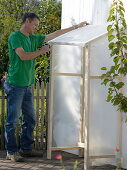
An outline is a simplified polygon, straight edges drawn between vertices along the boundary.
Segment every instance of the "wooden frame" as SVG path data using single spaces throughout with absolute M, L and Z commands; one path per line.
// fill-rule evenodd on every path
M 98 37 L 93 40 L 91 40 L 83 46 L 82 44 L 73 44 L 65 43 L 67 44 L 61 43 L 58 44 L 61 45 L 77 45 L 81 46 L 82 50 L 81 74 L 73 73 L 54 73 L 53 69 L 54 61 L 54 60 L 51 56 L 51 61 L 52 65 L 51 70 L 51 78 L 50 83 L 51 81 L 52 86 L 50 86 L 50 92 L 51 96 L 48 98 L 50 98 L 49 113 L 49 117 L 48 122 L 51 122 L 49 123 L 48 136 L 48 145 L 47 158 L 50 159 L 51 159 L 51 155 L 52 151 L 59 150 L 68 150 L 79 149 L 80 153 L 79 156 L 82 156 L 84 150 L 84 158 L 85 156 L 84 163 L 84 170 L 89 170 L 90 166 L 90 160 L 93 159 L 113 158 L 115 158 L 115 154 L 113 155 L 100 155 L 90 156 L 89 153 L 89 118 L 90 98 L 90 87 L 89 89 L 90 84 L 90 80 L 95 79 L 101 79 L 101 77 L 99 76 L 93 76 L 89 75 L 90 71 L 90 61 L 89 57 L 90 51 L 90 42 L 94 41 L 98 39 L 107 35 L 107 33 L 105 33 L 98 38 Z M 80 140 L 77 146 L 71 147 L 52 147 L 52 115 L 51 110 L 53 110 L 53 90 L 54 82 L 53 84 L 54 78 L 54 76 L 71 76 L 80 77 L 80 93 L 82 94 L 80 100 L 80 112 L 82 117 L 81 121 L 81 125 Z M 118 120 L 118 125 L 119 129 L 118 134 L 118 145 L 121 151 L 122 147 L 122 120 L 121 113 Z M 55 46 L 58 43 L 54 43 Z M 53 45 L 52 42 L 51 45 Z
M 53 67 L 54 65 L 54 59 L 51 54 L 51 71 L 50 88 L 49 105 L 48 122 L 51 122 L 49 123 L 48 124 L 48 139 L 47 154 L 47 158 L 50 159 L 51 159 L 51 157 L 52 151 L 59 150 L 74 150 L 79 149 L 80 151 L 79 156 L 83 156 L 84 155 L 83 150 L 84 152 L 84 145 L 83 147 L 84 143 L 83 144 L 84 140 L 83 136 L 84 119 L 84 103 L 83 105 L 84 101 L 84 84 L 85 78 L 84 76 L 85 72 L 84 74 L 85 69 L 84 52 L 82 52 L 82 56 L 81 58 L 83 62 L 81 64 L 81 72 L 82 72 L 81 74 L 71 73 L 54 73 Z M 54 76 L 73 76 L 80 77 L 80 90 L 82 95 L 81 96 L 80 103 L 83 103 L 81 104 L 80 105 L 81 123 L 81 130 L 80 134 L 81 134 L 80 138 L 81 138 L 78 144 L 77 145 L 79 146 L 67 147 L 52 147 L 52 118 L 53 114 L 52 116 L 53 104 L 53 96 L 54 80 Z M 53 51 L 53 46 L 51 48 Z

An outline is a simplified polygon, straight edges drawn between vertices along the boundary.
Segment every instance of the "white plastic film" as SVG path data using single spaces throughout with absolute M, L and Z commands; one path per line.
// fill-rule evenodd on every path
M 90 146 L 90 156 L 99 155 L 115 155 L 114 148 L 118 146 L 118 115 L 117 108 L 110 103 L 106 102 L 107 90 L 108 86 L 101 85 L 101 80 L 97 77 L 93 76 L 99 76 L 106 71 L 101 71 L 101 67 L 105 67 L 109 68 L 112 64 L 112 58 L 110 58 L 110 52 L 108 46 L 107 36 L 105 33 L 105 26 L 91 26 L 93 25 L 86 27 L 70 32 L 49 42 L 52 44 L 52 56 L 53 70 L 52 79 L 54 80 L 53 87 L 53 110 L 50 111 L 53 112 L 53 145 L 58 147 L 63 146 L 75 146 L 78 144 L 80 136 L 81 115 L 80 114 L 80 99 L 81 95 L 80 87 L 81 79 L 80 75 L 75 75 L 81 73 L 81 66 L 82 62 L 81 57 L 85 52 L 83 54 L 83 47 L 87 46 L 89 48 L 88 57 L 90 60 L 90 77 L 90 86 L 88 87 L 90 91 L 90 99 L 89 103 L 90 107 L 90 120 L 89 124 L 90 130 L 90 138 L 89 142 Z M 122 131 L 123 135 L 122 140 L 122 156 L 124 159 L 124 168 L 127 164 L 127 152 L 126 154 L 127 146 L 127 125 L 123 121 L 123 127 Z M 96 159 L 95 162 L 96 164 L 105 163 L 114 163 L 116 159 L 112 159 Z M 127 96 L 127 84 L 124 90 Z M 78 151 L 73 151 L 73 153 L 78 154 Z M 64 73 L 69 73 L 67 77 Z M 85 66 L 87 68 L 87 62 Z M 69 74 L 74 74 L 73 76 Z
M 104 73 L 105 73 L 105 71 L 100 69 L 103 67 L 107 67 L 107 69 L 109 69 L 113 63 L 113 58 L 110 57 L 110 52 L 108 48 L 108 43 L 109 43 L 107 39 L 107 36 L 103 36 L 105 37 L 102 37 L 92 42 L 91 41 L 90 48 L 90 57 L 89 55 L 90 59 L 90 76 L 99 76 Z
M 107 102 L 106 100 L 107 92 L 107 87 L 101 85 L 101 80 L 93 79 L 91 79 L 90 82 L 90 120 L 89 124 L 90 126 L 90 135 L 89 139 L 90 143 L 90 156 L 94 156 L 109 155 L 113 155 L 114 153 L 114 149 L 117 145 L 118 133 L 118 113 L 116 108 L 112 106 L 112 104 Z
M 106 25 L 102 26 L 96 25 L 87 25 L 87 26 L 77 29 L 62 35 L 48 42 L 51 44 L 67 45 L 84 46 L 85 46 L 86 43 L 88 43 L 93 40 L 107 33 L 107 27 Z
M 53 46 L 53 50 L 52 52 L 54 56 L 53 55 L 54 65 L 54 72 L 61 73 L 81 73 L 81 47 L 77 46 L 60 45 L 58 46 L 59 45 L 55 45 Z
M 63 76 L 58 76 L 54 77 L 54 85 L 53 94 L 54 92 L 53 99 L 53 145 L 58 147 L 77 146 L 78 141 L 79 143 L 80 127 L 80 121 L 81 117 L 80 112 L 80 79 L 79 77 Z M 78 154 L 77 150 L 72 152 Z

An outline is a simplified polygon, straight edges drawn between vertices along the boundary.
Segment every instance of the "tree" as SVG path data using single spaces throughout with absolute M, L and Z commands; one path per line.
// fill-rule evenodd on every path
M 108 32 L 109 48 L 111 50 L 111 54 L 110 55 L 113 59 L 114 64 L 108 71 L 106 67 L 101 68 L 101 69 L 106 71 L 101 77 L 103 81 L 102 84 L 106 85 L 108 84 L 109 85 L 108 92 L 107 101 L 112 103 L 113 105 L 118 107 L 118 110 L 120 110 L 126 113 L 127 111 L 127 97 L 125 96 L 124 95 L 121 90 L 124 86 L 124 81 L 119 77 L 125 77 L 127 73 L 127 37 L 126 33 L 127 25 L 124 16 L 125 8 L 124 10 L 123 4 L 121 0 L 113 0 L 113 3 L 111 7 L 110 13 L 108 19 L 109 24 L 107 28 Z
M 21 19 L 24 13 L 27 12 L 35 12 L 40 18 L 40 26 L 37 32 L 39 34 L 47 34 L 52 32 L 58 29 L 60 29 L 61 17 L 61 4 L 60 2 L 56 2 L 53 0 L 4 0 L 0 0 L 0 50 L 0 77 L 1 79 L 5 71 L 6 73 L 9 64 L 8 61 L 9 60 L 8 51 L 8 38 L 10 33 L 19 29 L 21 25 Z M 49 59 L 50 58 L 45 55 L 42 56 L 37 58 L 36 70 L 38 79 L 48 81 L 49 73 Z

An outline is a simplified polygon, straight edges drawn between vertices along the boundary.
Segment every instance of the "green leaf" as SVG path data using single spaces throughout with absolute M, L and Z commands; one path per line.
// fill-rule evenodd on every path
M 123 2 L 121 1 L 119 1 L 119 3 L 123 8 Z
M 108 25 L 107 30 L 107 32 L 108 30 L 109 32 L 112 27 L 112 25 Z
M 119 99 L 115 99 L 113 103 L 114 106 L 118 105 L 119 103 L 120 105 L 120 100 Z
M 104 79 L 106 76 L 106 74 L 102 74 L 101 77 L 101 79 Z
M 112 43 L 109 43 L 108 47 L 110 48 L 108 49 L 113 49 L 116 45 L 114 42 L 110 42 Z
M 119 10 L 118 9 L 119 14 L 123 17 L 124 17 L 124 15 L 123 11 Z
M 115 87 L 116 82 L 115 84 L 115 82 L 112 82 L 108 85 L 111 87 Z
M 111 80 L 107 79 L 103 79 L 105 80 L 100 84 L 108 85 L 106 84 Z
M 108 36 L 111 36 L 114 31 L 114 29 L 110 29 L 108 32 Z
M 119 55 L 119 49 L 117 48 L 113 49 L 112 48 L 111 56 L 118 55 Z
M 114 60 L 115 64 L 119 64 L 118 63 L 121 58 L 122 57 L 114 57 L 113 62 Z M 118 67 L 119 67 L 119 66 L 118 65 Z
M 123 82 L 119 82 L 119 83 L 114 86 L 118 89 L 118 90 L 124 86 L 124 83 Z
M 126 64 L 127 63 L 127 59 L 123 59 L 122 62 L 124 64 Z
M 124 12 L 125 12 L 125 10 L 123 6 L 119 6 L 120 10 Z
M 105 101 L 110 102 L 113 97 L 114 96 L 108 95 L 107 98 L 107 100 Z
M 108 35 L 108 40 L 111 41 L 116 37 L 114 35 L 110 35 L 109 37 Z
M 102 67 L 101 70 L 107 70 L 107 68 L 106 67 Z
M 116 18 L 116 16 L 109 16 L 107 20 L 109 22 L 114 21 Z

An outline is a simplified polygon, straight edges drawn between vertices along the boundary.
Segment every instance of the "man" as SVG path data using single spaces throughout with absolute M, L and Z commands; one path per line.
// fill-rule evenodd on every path
M 35 116 L 33 103 L 33 99 L 31 91 L 31 86 L 35 81 L 34 74 L 34 70 L 35 58 L 41 54 L 47 53 L 51 50 L 48 45 L 42 46 L 43 42 L 47 42 L 52 39 L 74 29 L 83 26 L 87 24 L 85 21 L 75 26 L 67 28 L 68 29 L 59 30 L 46 36 L 44 35 L 35 35 L 34 32 L 38 28 L 39 24 L 39 18 L 36 14 L 32 13 L 26 13 L 23 18 L 21 29 L 15 32 L 11 33 L 8 41 L 9 53 L 9 61 L 10 63 L 8 73 L 8 77 L 4 84 L 4 88 L 7 95 L 8 106 L 6 123 L 5 130 L 5 142 L 7 151 L 7 155 L 6 159 L 14 161 L 23 161 L 23 156 L 37 156 L 41 155 L 32 150 L 33 138 L 32 136 L 35 125 Z M 17 127 L 20 114 L 20 110 L 22 110 L 22 128 L 20 140 L 20 148 L 17 146 L 15 136 L 15 128 Z M 39 49 L 37 48 L 42 47 Z

